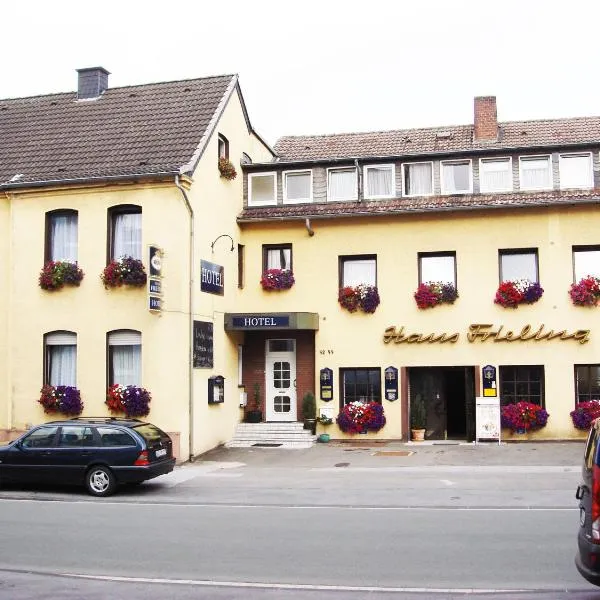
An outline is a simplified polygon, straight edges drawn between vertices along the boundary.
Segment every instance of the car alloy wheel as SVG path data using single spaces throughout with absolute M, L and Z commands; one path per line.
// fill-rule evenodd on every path
M 108 496 L 114 492 L 116 485 L 116 481 L 112 472 L 109 468 L 102 466 L 94 466 L 87 472 L 86 479 L 86 485 L 89 493 L 95 496 Z

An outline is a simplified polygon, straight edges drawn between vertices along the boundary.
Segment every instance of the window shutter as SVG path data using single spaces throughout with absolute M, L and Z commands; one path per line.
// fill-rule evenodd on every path
M 132 330 L 126 330 L 124 331 L 120 331 L 110 332 L 108 337 L 108 341 L 109 345 L 115 346 L 130 345 L 141 345 L 141 332 Z
M 77 345 L 77 334 L 70 332 L 60 331 L 50 333 L 45 336 L 46 345 Z

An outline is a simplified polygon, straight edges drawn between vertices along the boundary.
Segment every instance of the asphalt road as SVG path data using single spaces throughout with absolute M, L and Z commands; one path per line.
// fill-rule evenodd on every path
M 179 468 L 175 473 L 105 500 L 91 499 L 78 490 L 5 488 L 0 493 L 0 570 L 0 599 L 40 598 L 40 589 L 63 598 L 165 598 L 326 599 L 455 597 L 518 598 L 536 597 L 587 600 L 600 595 L 578 575 L 573 564 L 578 515 L 573 493 L 579 477 L 577 469 L 564 466 L 427 467 L 421 468 L 373 467 L 316 467 L 287 469 L 214 463 Z M 63 578 L 56 575 L 88 575 L 98 579 Z

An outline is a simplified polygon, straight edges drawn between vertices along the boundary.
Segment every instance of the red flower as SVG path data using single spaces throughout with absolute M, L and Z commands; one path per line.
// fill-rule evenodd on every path
M 504 307 L 517 308 L 519 304 L 523 302 L 524 297 L 522 292 L 517 287 L 513 281 L 503 281 L 500 285 L 496 293 L 494 302 Z

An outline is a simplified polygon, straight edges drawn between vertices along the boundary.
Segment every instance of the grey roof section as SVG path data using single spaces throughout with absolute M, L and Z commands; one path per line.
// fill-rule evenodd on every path
M 463 153 L 478 151 L 499 151 L 513 149 L 577 146 L 600 143 L 600 117 L 582 117 L 552 120 L 520 121 L 499 123 L 498 141 L 474 141 L 473 125 L 467 125 L 359 133 L 282 137 L 273 146 L 281 161 L 310 161 L 380 157 L 398 157 L 415 155 Z
M 192 173 L 230 95 L 237 89 L 247 118 L 236 75 L 223 75 L 198 79 L 110 88 L 96 99 L 77 100 L 77 92 L 63 93 L 25 98 L 0 100 L 0 187 L 5 188 L 49 182 L 56 183 L 98 179 L 126 178 L 147 175 Z M 248 129 L 253 132 L 248 120 Z

